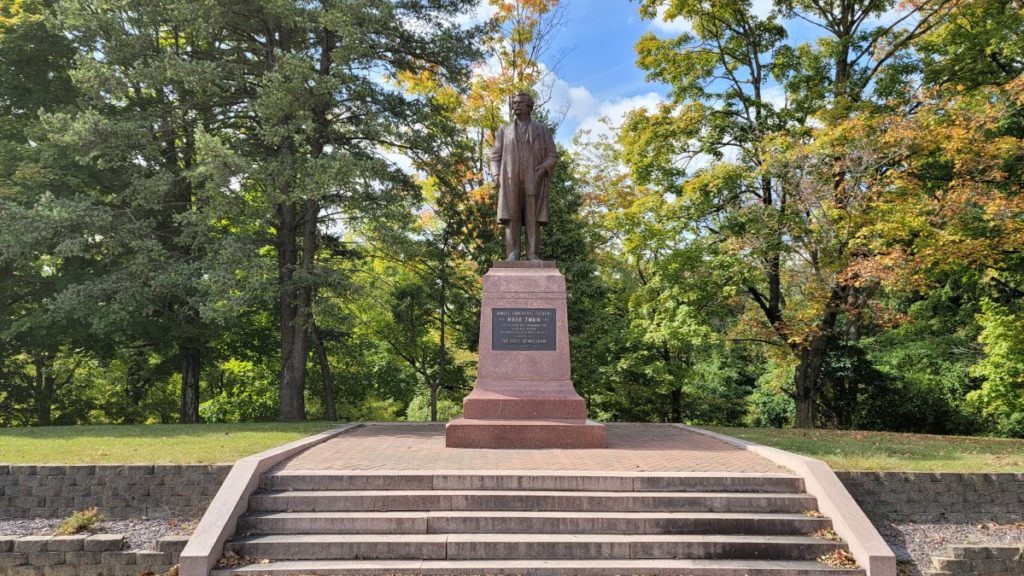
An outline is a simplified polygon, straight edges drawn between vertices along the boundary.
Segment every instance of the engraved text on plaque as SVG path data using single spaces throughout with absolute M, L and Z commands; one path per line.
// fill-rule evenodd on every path
M 556 351 L 556 310 L 552 308 L 493 308 L 492 313 L 492 350 L 499 351 Z

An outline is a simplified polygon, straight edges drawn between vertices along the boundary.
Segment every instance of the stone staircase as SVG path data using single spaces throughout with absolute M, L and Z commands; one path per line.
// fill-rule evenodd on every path
M 250 499 L 248 512 L 239 519 L 238 535 L 225 546 L 225 559 L 212 575 L 458 575 L 507 574 L 540 575 L 598 574 L 602 575 L 805 576 L 832 574 L 863 576 L 863 570 L 832 568 L 815 559 L 846 547 L 845 543 L 812 537 L 812 533 L 832 527 L 830 520 L 805 513 L 816 509 L 816 500 L 805 493 L 801 477 L 782 474 L 535 472 L 520 473 L 272 472 L 262 476 L 260 489 Z

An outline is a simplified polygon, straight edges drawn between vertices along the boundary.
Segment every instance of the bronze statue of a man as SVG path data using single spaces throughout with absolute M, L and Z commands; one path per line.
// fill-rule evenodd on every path
M 534 103 L 533 99 L 527 92 L 518 92 L 511 102 L 515 120 L 498 129 L 491 155 L 491 172 L 498 190 L 498 220 L 505 228 L 506 260 L 518 260 L 520 251 L 521 229 L 525 222 L 527 240 L 527 260 L 539 260 L 540 226 L 548 224 L 548 208 L 549 176 L 557 161 L 558 157 L 551 131 L 548 127 L 531 119 Z

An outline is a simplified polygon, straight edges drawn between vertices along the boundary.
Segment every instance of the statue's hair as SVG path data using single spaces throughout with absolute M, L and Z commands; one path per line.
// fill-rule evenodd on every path
M 535 101 L 533 97 L 529 92 L 522 90 L 515 94 L 509 102 L 510 108 L 513 101 L 517 98 L 521 96 L 526 97 L 529 101 L 530 108 L 533 110 L 535 106 Z

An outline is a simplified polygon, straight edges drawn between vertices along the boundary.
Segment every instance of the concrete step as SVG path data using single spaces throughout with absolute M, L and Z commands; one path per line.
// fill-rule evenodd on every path
M 432 473 L 401 471 L 377 472 L 371 473 L 359 471 L 319 471 L 314 473 L 306 472 L 280 472 L 262 475 L 261 488 L 265 490 L 528 490 L 555 491 L 631 491 L 796 493 L 804 492 L 803 479 L 797 476 L 786 474 L 696 473 L 537 472 L 519 473 L 459 472 L 436 472 Z
M 733 559 L 811 560 L 846 546 L 842 543 L 801 536 L 678 535 L 540 534 L 483 534 L 355 535 L 327 534 L 307 535 L 250 535 L 230 542 L 225 549 L 248 558 L 278 560 L 393 559 L 452 560 L 547 559 Z
M 238 533 L 249 534 L 398 534 L 443 533 L 504 533 L 565 534 L 569 533 L 634 534 L 724 534 L 805 535 L 831 526 L 830 519 L 793 514 L 605 512 L 484 511 L 399 511 L 395 512 L 283 512 L 245 515 L 239 519 Z
M 806 494 L 782 494 L 776 493 L 754 494 L 709 492 L 613 492 L 462 490 L 422 490 L 292 491 L 255 493 L 250 499 L 249 512 L 373 511 L 510 510 L 603 512 L 720 512 L 799 513 L 816 508 L 816 499 Z
M 413 576 L 528 575 L 535 576 L 576 576 L 583 574 L 594 576 L 617 576 L 635 574 L 654 576 L 864 576 L 864 570 L 832 568 L 813 561 L 713 560 L 641 560 L 511 560 L 489 561 L 437 561 L 403 560 L 393 561 L 353 560 L 272 562 L 267 564 L 254 564 L 228 569 L 214 570 L 210 576 L 292 576 L 296 574 L 331 576 L 381 576 L 399 574 Z

